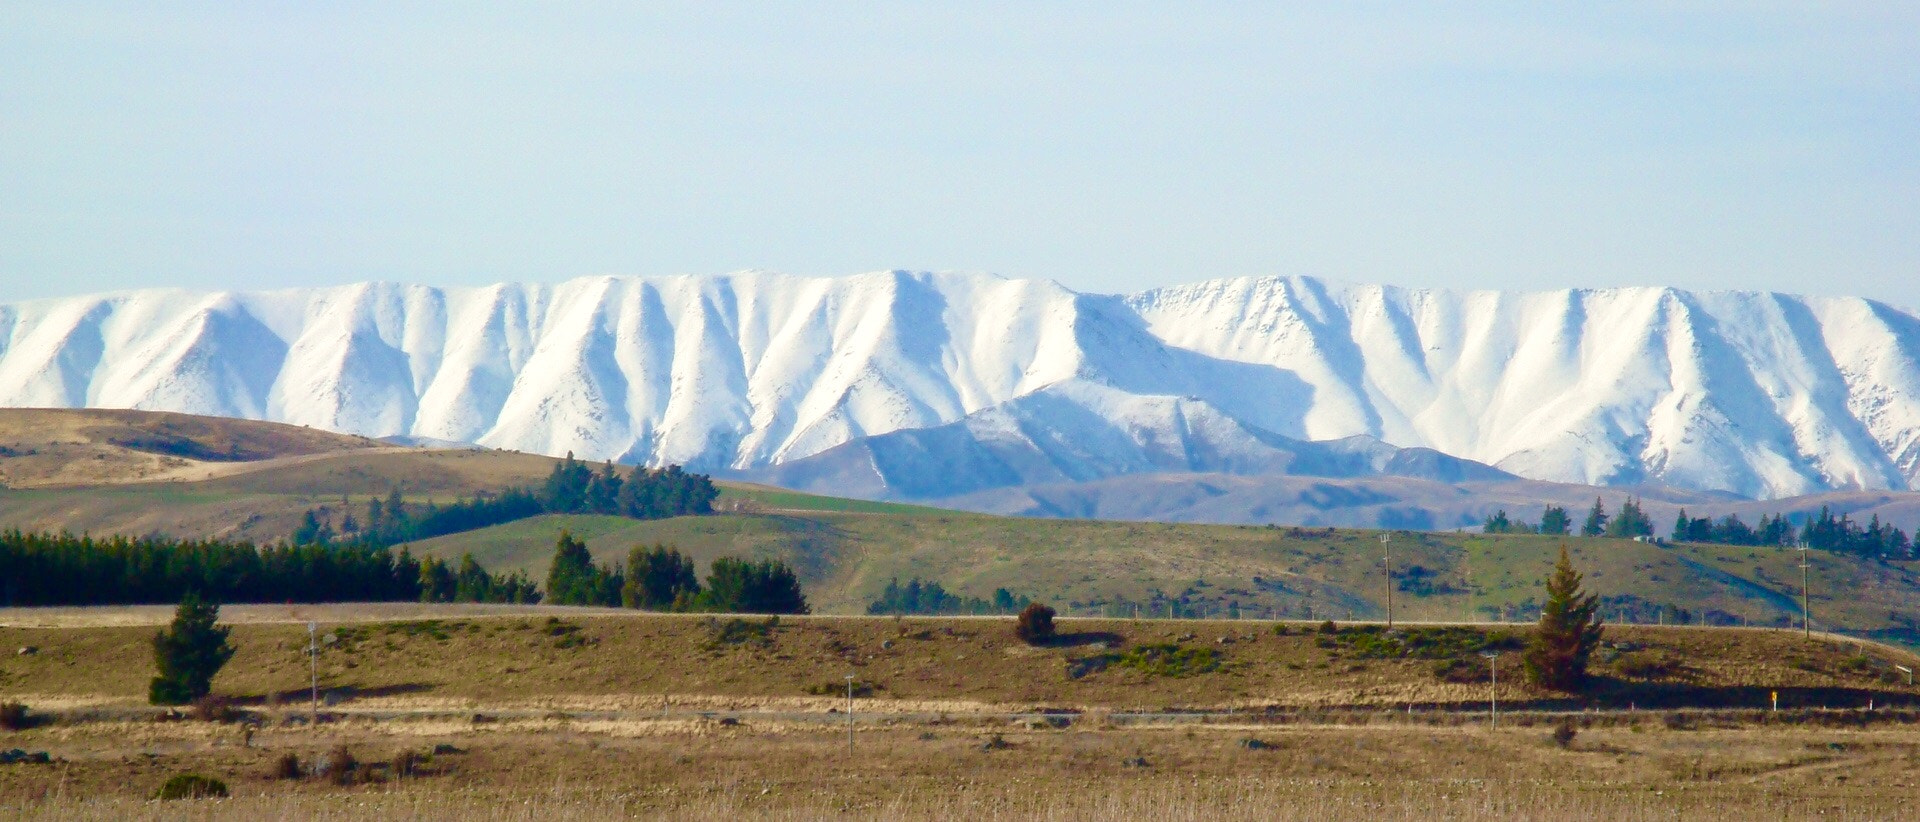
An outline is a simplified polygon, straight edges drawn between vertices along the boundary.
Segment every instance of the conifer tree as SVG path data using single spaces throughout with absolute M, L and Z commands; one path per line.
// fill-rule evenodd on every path
M 1600 536 L 1606 533 L 1607 526 L 1609 518 L 1601 499 L 1597 496 L 1595 502 L 1586 519 L 1581 531 L 1582 535 L 1590 537 Z
M 1540 534 L 1557 535 L 1565 535 L 1569 533 L 1571 522 L 1567 509 L 1559 506 L 1547 506 L 1543 512 L 1539 528 Z
M 591 557 L 584 543 L 573 537 L 570 532 L 563 530 L 558 539 L 546 582 L 547 600 L 553 604 L 572 605 L 592 604 L 596 596 L 598 585 Z
M 1603 627 L 1598 611 L 1598 596 L 1581 590 L 1582 575 L 1575 571 L 1564 545 L 1549 582 L 1539 626 L 1524 655 L 1525 668 L 1531 681 L 1544 687 L 1570 692 L 1579 690 L 1585 683 L 1589 657 L 1601 639 Z
M 678 549 L 658 544 L 650 549 L 636 546 L 630 550 L 627 566 L 627 574 L 621 596 L 624 607 L 657 610 L 669 609 L 684 594 L 690 597 L 698 595 L 700 591 L 692 559 L 681 554 Z
M 213 678 L 230 659 L 236 650 L 226 642 L 231 629 L 215 627 L 219 607 L 217 603 L 203 602 L 197 594 L 189 592 L 180 601 L 173 621 L 168 630 L 156 634 L 153 641 L 154 653 L 158 674 L 150 681 L 149 700 L 155 705 L 177 705 L 186 704 L 207 695 Z

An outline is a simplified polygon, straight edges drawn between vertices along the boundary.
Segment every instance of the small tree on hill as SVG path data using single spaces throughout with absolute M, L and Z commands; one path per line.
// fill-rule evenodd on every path
M 1581 531 L 1582 535 L 1590 537 L 1600 536 L 1606 533 L 1609 519 L 1603 503 L 1600 498 L 1596 496 L 1596 500 L 1585 521 Z
M 1585 683 L 1589 657 L 1601 639 L 1603 626 L 1598 614 L 1598 596 L 1581 591 L 1582 575 L 1575 571 L 1564 545 L 1547 586 L 1547 596 L 1538 628 L 1524 655 L 1524 665 L 1530 680 L 1544 687 L 1570 692 L 1579 690 Z
M 603 569 L 594 565 L 590 554 L 584 543 L 563 529 L 557 541 L 546 584 L 546 599 L 549 603 L 561 605 L 582 605 L 616 607 L 620 604 L 623 578 L 619 565 Z
M 1557 506 L 1547 506 L 1543 512 L 1538 533 L 1550 535 L 1564 535 L 1569 533 L 1571 522 L 1567 509 Z
M 203 601 L 195 594 L 190 592 L 181 599 L 169 629 L 156 635 L 153 644 L 158 675 L 150 682 L 149 702 L 159 705 L 183 705 L 208 695 L 213 677 L 230 659 L 236 650 L 226 641 L 231 629 L 215 627 L 219 605 Z
M 1053 621 L 1056 612 L 1050 607 L 1036 602 L 1029 605 L 1018 615 L 1016 623 L 1016 635 L 1023 641 L 1029 644 L 1040 644 L 1050 640 L 1055 636 L 1056 630 Z

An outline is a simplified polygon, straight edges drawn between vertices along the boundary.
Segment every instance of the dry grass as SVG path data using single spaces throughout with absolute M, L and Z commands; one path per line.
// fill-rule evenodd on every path
M 200 479 L 220 475 L 263 461 L 384 447 L 375 440 L 283 424 L 145 411 L 86 409 L 0 409 L 0 485 L 13 488 L 75 486 Z
M 365 614 L 323 627 L 337 639 L 321 655 L 321 687 L 352 698 L 343 708 L 470 710 L 477 706 L 651 711 L 664 704 L 791 710 L 823 709 L 835 700 L 809 694 L 851 672 L 877 689 L 868 704 L 901 711 L 1017 710 L 1032 707 L 1184 708 L 1478 706 L 1488 697 L 1487 684 L 1444 681 L 1433 659 L 1372 657 L 1296 623 L 1283 635 L 1266 622 L 1060 620 L 1061 643 L 1035 648 L 1014 639 L 1011 618 L 825 617 L 741 620 L 744 631 L 724 630 L 735 618 L 515 606 L 388 606 L 414 618 L 370 623 Z M 1613 628 L 1609 637 L 1639 650 L 1685 662 L 1649 679 L 1616 672 L 1601 658 L 1600 705 L 1765 707 L 1769 690 L 1779 690 L 1787 708 L 1912 704 L 1920 692 L 1888 677 L 1892 663 L 1914 661 L 1902 651 L 1770 630 Z M 53 628 L 0 627 L 0 650 L 34 645 L 37 654 L 0 654 L 0 686 L 33 705 L 138 705 L 151 675 L 150 637 L 164 610 L 138 609 L 148 624 Z M 323 610 L 355 617 L 348 607 L 255 606 L 235 611 L 253 619 L 233 625 L 238 654 L 213 684 L 222 693 L 259 700 L 277 693 L 305 694 L 309 677 L 304 620 Z M 1161 644 L 1210 652 L 1220 664 L 1179 671 L 1113 664 L 1099 671 L 1075 663 L 1125 649 Z M 1565 696 L 1533 690 L 1509 673 L 1500 679 L 1500 699 L 1508 704 L 1568 705 Z M 1503 664 L 1517 674 L 1517 654 Z M 1491 630 L 1524 633 L 1523 625 Z
M 65 764 L 0 770 L 0 801 L 21 819 L 265 818 L 572 819 L 642 818 L 889 819 L 1490 819 L 1887 819 L 1907 817 L 1920 734 L 1907 728 L 1868 731 L 1595 729 L 1564 750 L 1537 729 L 1340 728 L 1020 731 L 958 726 L 862 731 L 849 751 L 845 736 L 830 731 L 792 732 L 745 726 L 621 737 L 575 727 L 466 729 L 420 735 L 380 726 L 351 724 L 312 730 L 267 730 L 244 749 L 226 737 L 171 725 L 159 729 L 94 727 L 39 733 L 28 742 L 55 750 Z M 284 780 L 273 776 L 273 762 L 291 750 L 305 762 L 336 745 L 346 745 L 375 774 L 405 751 L 432 750 L 437 743 L 459 751 L 422 756 L 416 777 L 371 777 L 344 788 L 327 779 Z M 230 800 L 152 806 L 140 801 L 153 785 L 184 769 L 205 773 L 233 786 Z M 1242 745 L 1251 734 L 1271 745 L 1263 750 Z M 1006 744 L 990 751 L 982 742 L 996 735 Z
M 347 698 L 310 725 L 305 707 L 305 627 L 261 606 L 234 628 L 240 654 L 215 683 L 220 692 L 255 697 L 292 690 L 288 705 L 251 704 L 251 725 L 119 719 L 144 693 L 152 625 L 0 629 L 0 648 L 34 643 L 38 654 L 0 656 L 0 686 L 57 720 L 7 735 L 6 746 L 51 753 L 55 765 L 0 765 L 0 816 L 33 819 L 794 819 L 1512 819 L 1886 819 L 1907 816 L 1920 756 L 1920 727 L 1911 711 L 1612 713 L 1574 715 L 1581 731 L 1565 746 L 1552 738 L 1559 719 L 1511 712 L 1494 731 L 1477 711 L 1487 686 L 1441 683 L 1426 660 L 1372 659 L 1301 625 L 1280 636 L 1269 623 L 1060 621 L 1069 641 L 1207 648 L 1226 660 L 1220 669 L 1171 677 L 1122 666 L 1072 679 L 1067 661 L 1103 651 L 1090 644 L 1032 648 L 1012 639 L 1010 619 L 791 618 L 732 629 L 703 617 L 565 611 L 331 624 L 322 684 Z M 1803 701 L 1813 695 L 1915 699 L 1919 694 L 1862 680 L 1853 645 L 1774 631 L 1618 629 L 1615 637 L 1686 662 L 1670 682 L 1621 685 L 1744 698 L 1765 687 Z M 222 779 L 234 792 L 227 800 L 150 804 L 144 798 L 181 771 Z M 842 699 L 808 694 L 850 670 L 877 688 L 849 735 L 836 721 Z M 1200 722 L 1130 718 L 1125 711 L 1173 706 L 1283 706 Z M 350 775 L 285 777 L 285 758 L 309 765 L 342 748 L 362 765 Z M 1011 721 L 997 711 L 1085 708 L 1072 722 Z M 1546 698 L 1503 677 L 1503 705 Z M 1420 699 L 1423 713 L 1404 714 L 1406 699 Z

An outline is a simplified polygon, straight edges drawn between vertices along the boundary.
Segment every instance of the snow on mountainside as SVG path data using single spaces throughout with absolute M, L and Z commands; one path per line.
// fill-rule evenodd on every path
M 720 276 L 604 277 L 545 284 L 448 289 L 378 283 L 333 288 L 214 294 L 156 290 L 0 305 L 0 405 L 137 408 L 275 420 L 377 437 L 401 436 L 720 470 L 769 470 L 802 460 L 904 493 L 926 466 L 966 466 L 1016 482 L 1073 480 L 1149 471 L 1284 471 L 1305 452 L 1298 441 L 1365 437 L 1476 461 L 1531 479 L 1594 484 L 1655 484 L 1772 497 L 1836 488 L 1906 489 L 1920 484 L 1920 317 L 1870 300 L 1643 288 L 1525 293 L 1432 291 L 1273 278 L 1219 280 L 1122 296 L 1078 294 L 1051 282 L 889 271 L 827 280 L 751 272 Z

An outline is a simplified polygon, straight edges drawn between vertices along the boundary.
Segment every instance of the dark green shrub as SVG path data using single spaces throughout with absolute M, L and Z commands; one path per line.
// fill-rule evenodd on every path
M 1142 645 L 1119 651 L 1112 651 L 1076 662 L 1093 670 L 1104 670 L 1108 668 L 1130 668 L 1149 675 L 1175 678 L 1215 672 L 1224 668 L 1227 664 L 1224 656 L 1217 649 L 1209 647 L 1189 647 L 1173 643 L 1157 643 Z
M 169 778 L 156 793 L 153 798 L 159 800 L 195 799 L 225 797 L 230 794 L 227 785 L 221 780 L 191 773 L 182 773 Z
M 1055 610 L 1038 602 L 1028 605 L 1016 618 L 1016 636 L 1027 644 L 1042 644 L 1054 638 L 1057 633 L 1053 622 Z
M 31 726 L 32 720 L 27 707 L 23 702 L 11 701 L 0 704 L 0 729 L 11 731 L 24 730 Z
M 748 644 L 769 647 L 773 644 L 773 633 L 779 626 L 778 616 L 774 616 L 762 621 L 754 621 L 738 618 L 731 618 L 723 622 L 709 621 L 709 639 L 706 646 L 708 650 L 719 650 L 727 647 Z
M 838 682 L 829 681 L 805 687 L 805 692 L 811 695 L 820 696 L 834 696 L 845 697 L 848 692 L 848 684 L 844 681 Z M 874 683 L 856 680 L 852 684 L 852 695 L 856 698 L 862 698 L 871 697 L 880 686 Z
M 1334 634 L 1338 630 L 1336 625 L 1333 620 L 1329 619 L 1320 624 L 1318 631 L 1322 634 Z
M 1646 679 L 1655 679 L 1664 678 L 1678 672 L 1682 666 L 1667 654 L 1648 651 L 1637 651 L 1621 655 L 1612 664 L 1613 670 L 1624 676 Z

